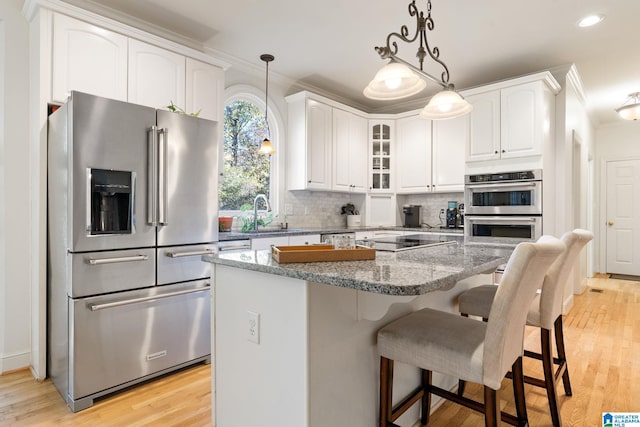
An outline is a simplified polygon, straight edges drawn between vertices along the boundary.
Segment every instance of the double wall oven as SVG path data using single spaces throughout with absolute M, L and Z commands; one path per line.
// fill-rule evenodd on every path
M 499 243 L 514 244 L 524 241 L 535 241 L 542 235 L 542 171 L 538 169 L 525 171 L 471 175 L 465 176 L 465 241 L 479 243 Z

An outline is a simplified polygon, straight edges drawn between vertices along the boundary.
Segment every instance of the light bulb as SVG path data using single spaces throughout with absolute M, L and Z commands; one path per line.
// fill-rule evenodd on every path
M 390 78 L 385 80 L 384 82 L 386 87 L 391 90 L 396 89 L 400 86 L 402 82 L 402 78 L 398 77 L 394 77 L 396 78 Z

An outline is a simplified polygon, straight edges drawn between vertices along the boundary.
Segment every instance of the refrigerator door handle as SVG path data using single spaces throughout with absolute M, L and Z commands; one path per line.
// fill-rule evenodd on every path
M 156 226 L 158 222 L 157 213 L 158 176 L 158 129 L 156 126 L 152 126 L 148 133 L 148 183 L 147 218 L 147 222 L 149 225 Z
M 87 263 L 91 265 L 99 265 L 117 263 L 126 262 L 141 261 L 145 261 L 150 258 L 146 255 L 136 255 L 134 256 L 123 257 L 103 258 L 98 259 L 92 258 L 88 258 Z
M 127 305 L 139 303 L 182 295 L 206 291 L 210 290 L 210 286 L 208 286 L 195 289 L 191 289 L 171 292 L 167 293 L 148 296 L 116 301 L 101 304 L 89 303 L 86 305 L 91 311 L 95 311 Z
M 158 225 L 168 225 L 167 192 L 167 184 L 168 180 L 167 173 L 167 155 L 168 133 L 168 129 L 164 128 L 160 128 L 158 131 L 159 144 L 158 142 L 158 166 L 159 170 L 158 177 Z
M 215 254 L 215 250 L 211 249 L 205 249 L 203 250 L 190 251 L 174 252 L 167 252 L 166 255 L 167 256 L 171 258 L 176 258 L 193 256 L 202 255 Z

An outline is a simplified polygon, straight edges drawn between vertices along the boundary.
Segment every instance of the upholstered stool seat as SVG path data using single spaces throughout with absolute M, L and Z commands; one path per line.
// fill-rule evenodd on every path
M 562 307 L 564 286 L 574 266 L 583 247 L 593 238 L 593 234 L 586 230 L 576 229 L 563 235 L 561 239 L 568 248 L 554 263 L 549 270 L 541 287 L 528 309 L 526 325 L 539 327 L 541 331 L 541 353 L 529 351 L 523 352 L 526 356 L 542 360 L 543 364 L 544 380 L 525 376 L 525 382 L 546 388 L 552 421 L 554 427 L 559 427 L 561 423 L 555 386 L 556 382 L 562 377 L 566 396 L 572 394 L 565 352 L 562 323 Z M 486 320 L 492 308 L 492 304 L 500 286 L 492 285 L 477 286 L 462 293 L 459 297 L 459 312 L 465 316 L 471 315 L 481 317 Z M 557 357 L 553 358 L 550 337 L 551 330 L 554 330 L 557 350 Z M 462 396 L 464 391 L 464 378 L 460 379 L 458 395 Z M 554 363 L 559 367 L 553 372 Z
M 426 426 L 429 417 L 431 393 L 483 412 L 486 426 L 497 426 L 501 419 L 515 425 L 527 425 L 526 406 L 524 400 L 524 381 L 522 369 L 523 336 L 527 308 L 541 285 L 547 269 L 565 248 L 563 243 L 551 236 L 543 236 L 537 243 L 522 243 L 516 247 L 510 259 L 495 297 L 486 323 L 454 314 L 428 308 L 417 311 L 399 319 L 382 328 L 378 333 L 378 349 L 380 356 L 380 427 L 395 427 L 394 421 L 416 402 L 421 401 L 421 423 Z M 395 360 L 421 368 L 421 385 L 394 407 L 392 403 L 393 369 Z M 484 385 L 484 402 L 478 402 L 461 397 L 456 394 L 433 385 L 431 381 L 433 371 L 438 372 Z M 517 416 L 500 412 L 498 391 L 503 378 L 510 369 L 513 373 L 513 382 Z

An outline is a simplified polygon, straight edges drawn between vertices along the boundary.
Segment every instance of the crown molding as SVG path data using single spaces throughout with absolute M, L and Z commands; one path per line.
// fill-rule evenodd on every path
M 206 53 L 202 45 L 191 39 L 141 20 L 89 1 L 82 2 L 83 5 L 91 6 L 93 10 L 82 8 L 61 0 L 25 0 L 22 10 L 23 14 L 28 21 L 32 21 L 41 8 L 63 14 L 104 28 L 147 43 L 217 66 L 225 70 L 232 65 Z

